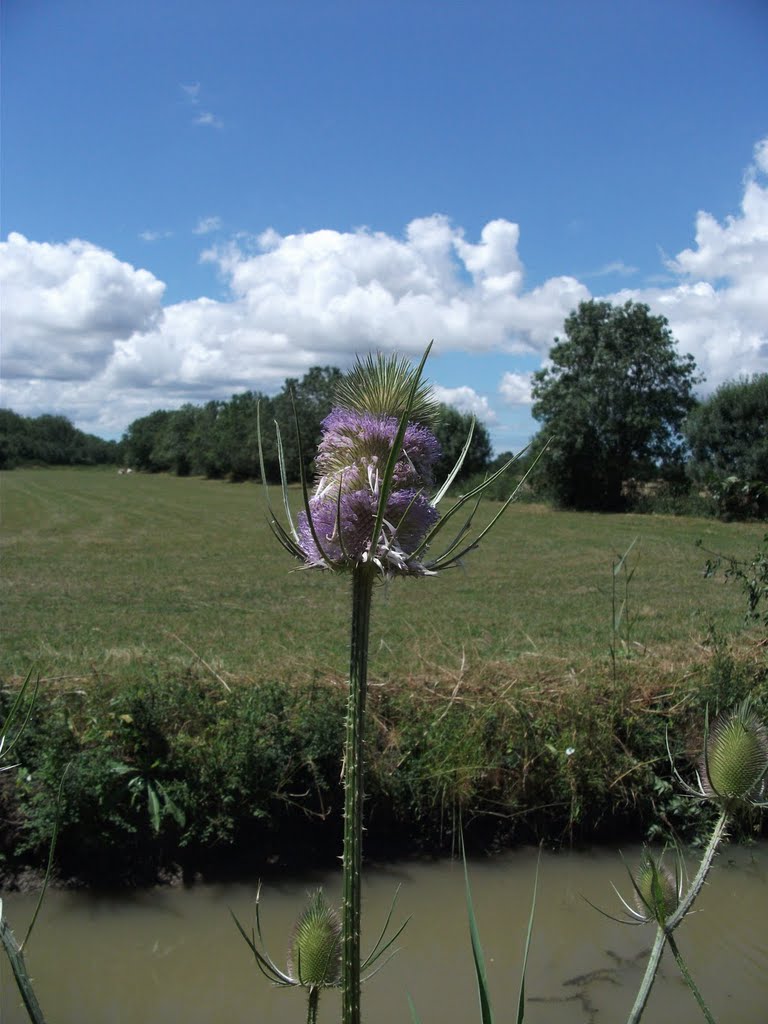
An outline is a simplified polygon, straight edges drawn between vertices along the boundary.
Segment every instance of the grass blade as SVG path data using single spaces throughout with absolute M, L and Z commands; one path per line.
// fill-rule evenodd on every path
M 521 974 L 520 990 L 519 994 L 516 1024 L 524 1024 L 525 1006 L 525 981 L 528 959 L 532 936 L 538 885 L 538 881 L 541 857 L 541 848 L 540 846 L 537 861 L 531 908 L 528 924 Z
M 410 1011 L 411 1015 L 412 1024 L 421 1024 L 421 1022 L 416 1011 L 415 1006 L 411 997 L 407 992 L 407 997 Z
M 484 958 L 473 907 L 463 839 L 463 834 L 461 840 L 462 857 L 464 869 L 466 897 L 472 950 L 476 976 L 481 1015 L 481 1024 L 494 1024 L 493 1014 L 490 1002 L 490 997 Z

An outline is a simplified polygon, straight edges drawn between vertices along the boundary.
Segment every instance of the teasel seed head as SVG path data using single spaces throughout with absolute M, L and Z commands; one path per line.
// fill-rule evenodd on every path
M 301 986 L 312 989 L 338 986 L 341 975 L 342 930 L 338 913 L 327 901 L 321 889 L 317 889 L 310 897 L 306 907 L 294 925 L 288 952 L 288 972 Z
M 702 793 L 726 809 L 734 809 L 740 805 L 756 804 L 764 800 L 766 793 L 766 776 L 768 772 L 768 732 L 747 699 L 736 711 L 720 716 L 707 737 L 704 754 L 699 765 Z

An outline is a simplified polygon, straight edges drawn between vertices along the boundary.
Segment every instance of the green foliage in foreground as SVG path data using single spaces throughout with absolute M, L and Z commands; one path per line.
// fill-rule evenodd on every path
M 170 869 L 212 874 L 242 870 L 254 875 L 276 861 L 284 866 L 333 862 L 338 852 L 343 801 L 339 776 L 345 697 L 342 686 L 265 683 L 226 690 L 211 676 L 187 673 L 111 687 L 105 680 L 82 687 L 42 689 L 14 758 L 20 766 L 0 778 L 0 813 L 5 822 L 1 855 L 5 871 L 44 864 L 56 816 L 57 793 L 64 768 L 71 761 L 63 786 L 57 853 L 59 873 L 95 882 L 149 882 Z M 693 840 L 710 824 L 712 810 L 681 795 L 672 776 L 664 740 L 668 724 L 676 764 L 688 765 L 688 752 L 700 748 L 705 705 L 713 716 L 751 693 L 763 718 L 768 710 L 768 670 L 764 664 L 735 660 L 719 647 L 705 661 L 653 680 L 629 666 L 617 685 L 606 668 L 602 675 L 553 686 L 494 681 L 490 671 L 458 688 L 438 683 L 372 689 L 370 696 L 370 728 L 367 754 L 366 851 L 370 857 L 453 850 L 462 817 L 469 849 L 487 849 L 516 842 L 543 840 L 550 844 L 617 838 L 659 838 L 671 831 Z M 129 782 L 136 777 L 168 797 L 154 817 L 145 799 L 137 800 Z M 4 706 L 13 699 L 13 689 L 0 693 Z

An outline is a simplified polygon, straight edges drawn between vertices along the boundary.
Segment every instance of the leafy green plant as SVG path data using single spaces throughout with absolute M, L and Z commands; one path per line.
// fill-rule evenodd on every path
M 159 778 L 155 777 L 154 772 L 162 766 L 156 759 L 146 770 L 142 771 L 121 762 L 113 762 L 111 766 L 113 772 L 119 776 L 128 776 L 127 785 L 133 807 L 145 801 L 147 811 L 152 829 L 156 835 L 160 833 L 163 817 L 170 816 L 180 828 L 184 827 L 186 819 L 183 809 L 176 804 Z
M 734 579 L 740 582 L 747 600 L 747 608 L 745 615 L 745 622 L 760 622 L 768 627 L 768 533 L 766 533 L 760 546 L 750 559 L 739 559 L 733 556 L 715 552 L 709 552 L 713 557 L 707 560 L 704 572 L 706 577 L 713 577 L 722 569 L 726 580 Z M 696 546 L 703 546 L 700 539 Z

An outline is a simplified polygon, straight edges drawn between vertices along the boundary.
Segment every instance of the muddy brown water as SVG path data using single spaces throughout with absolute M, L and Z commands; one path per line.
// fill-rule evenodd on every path
M 245 924 L 252 920 L 255 884 L 200 885 L 189 888 L 166 888 L 110 896 L 61 891 L 50 892 L 26 954 L 48 1024 L 300 1024 L 307 1018 L 302 992 L 274 989 L 256 970 L 251 953 L 234 928 L 230 908 Z M 543 854 L 528 979 L 526 1024 L 622 1024 L 630 1010 L 654 935 L 651 926 L 624 927 L 599 915 L 583 897 L 616 914 L 620 907 L 609 883 L 628 893 L 629 884 L 618 852 L 597 851 L 589 853 Z M 462 866 L 458 861 L 391 865 L 367 870 L 364 891 L 364 944 L 374 942 L 398 885 L 397 922 L 411 915 L 397 954 L 363 989 L 363 1014 L 366 1024 L 410 1024 L 409 994 L 424 1024 L 473 1024 L 479 1017 L 468 931 Z M 768 1024 L 768 843 L 748 848 L 724 848 L 694 909 L 677 933 L 680 950 L 719 1024 Z M 497 1022 L 513 1022 L 537 853 L 528 849 L 470 864 L 472 890 Z M 330 897 L 338 898 L 340 877 L 336 874 L 268 883 L 262 893 L 262 925 L 273 957 L 283 965 L 288 933 L 308 891 L 322 881 Z M 703 1017 L 667 951 L 644 1018 L 650 1024 L 699 1024 Z M 25 1024 L 26 1018 L 6 962 L 0 973 L 0 1021 L 4 1024 Z M 6 894 L 4 912 L 20 937 L 36 902 L 32 895 Z M 322 994 L 319 1024 L 339 1020 L 339 994 L 334 991 Z M 628 863 L 637 863 L 638 849 L 624 850 Z

